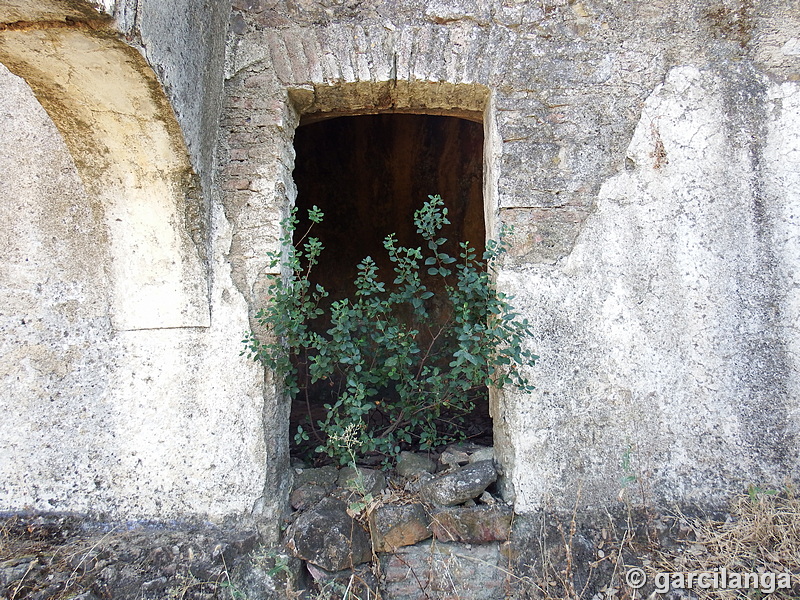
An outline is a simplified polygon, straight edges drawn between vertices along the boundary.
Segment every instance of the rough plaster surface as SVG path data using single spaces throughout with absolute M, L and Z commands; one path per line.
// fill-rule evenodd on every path
M 0 422 L 2 507 L 74 510 L 154 517 L 258 513 L 275 525 L 287 491 L 288 402 L 256 366 L 239 358 L 240 337 L 263 299 L 266 252 L 278 242 L 278 222 L 294 200 L 292 137 L 299 122 L 330 113 L 403 111 L 483 117 L 485 134 L 484 203 L 490 236 L 505 222 L 517 227 L 498 281 L 535 326 L 531 347 L 543 357 L 531 374 L 539 389 L 532 394 L 494 395 L 496 449 L 518 511 L 571 507 L 579 488 L 585 504 L 615 504 L 623 476 L 636 476 L 646 501 L 717 503 L 747 483 L 775 484 L 798 471 L 797 289 L 800 116 L 800 7 L 797 0 L 612 2 L 374 1 L 352 3 L 233 0 L 230 16 L 226 2 L 104 2 L 102 7 L 156 70 L 101 25 L 15 25 L 0 32 L 0 60 L 32 86 L 3 71 L 2 110 L 15 125 L 2 130 L 2 211 L 10 225 L 3 239 L 1 401 L 10 418 Z M 3 22 L 85 16 L 89 4 L 17 1 L 0 8 Z M 222 32 L 228 22 L 224 86 L 222 90 Z M 196 196 L 192 167 L 204 194 Z
M 200 177 L 208 211 L 211 202 L 212 186 L 213 156 L 217 138 L 219 115 L 222 103 L 223 69 L 230 3 L 213 0 L 173 0 L 166 2 L 159 0 L 105 0 L 106 4 L 113 4 L 113 10 L 106 9 L 115 16 L 119 27 L 129 41 L 139 48 L 155 71 L 170 100 L 184 137 L 193 166 Z
M 511 249 L 498 280 L 535 326 L 531 346 L 543 359 L 529 374 L 539 387 L 533 394 L 494 395 L 492 406 L 498 455 L 506 470 L 505 490 L 522 513 L 542 507 L 571 508 L 579 489 L 584 504 L 616 504 L 624 476 L 637 477 L 636 501 L 718 503 L 750 482 L 779 484 L 784 476 L 798 474 L 795 263 L 797 114 L 795 88 L 800 72 L 797 50 L 800 20 L 797 2 L 716 3 L 712 1 L 499 3 L 495 2 L 368 2 L 358 4 L 234 1 L 226 65 L 226 107 L 223 111 L 220 162 L 225 211 L 233 226 L 233 276 L 239 289 L 257 307 L 266 251 L 276 243 L 278 218 L 294 200 L 292 135 L 298 123 L 319 118 L 319 113 L 483 111 L 487 159 L 484 172 L 487 231 L 495 235 L 501 222 L 515 225 Z
M 602 185 L 594 214 L 587 219 L 570 255 L 555 267 L 532 267 L 501 274 L 501 285 L 517 295 L 520 308 L 533 320 L 542 363 L 530 373 L 540 387 L 531 397 L 509 395 L 504 414 L 515 461 L 514 482 L 518 510 L 534 509 L 543 497 L 574 497 L 576 480 L 583 482 L 583 501 L 601 504 L 616 496 L 626 475 L 637 477 L 633 500 L 719 504 L 727 494 L 752 484 L 780 485 L 786 477 L 798 477 L 798 418 L 796 299 L 794 270 L 799 206 L 795 192 L 784 192 L 797 174 L 800 120 L 797 102 L 798 84 L 749 81 L 759 91 L 752 103 L 726 107 L 731 82 L 696 67 L 675 67 L 648 98 L 626 154 L 628 168 Z
M 768 86 L 767 91 L 769 123 L 767 127 L 767 142 L 764 152 L 765 193 L 776 204 L 772 215 L 773 229 L 772 238 L 775 267 L 774 275 L 784 284 L 778 295 L 779 317 L 776 322 L 783 330 L 787 364 L 789 370 L 786 384 L 788 393 L 797 399 L 800 386 L 800 341 L 797 329 L 800 322 L 800 285 L 797 266 L 800 262 L 800 126 L 800 86 L 795 82 Z M 789 413 L 794 417 L 798 412 L 794 410 Z
M 2 288 L 0 372 L 3 418 L 0 422 L 3 450 L 0 456 L 3 507 L 47 506 L 49 500 L 55 509 L 71 495 L 79 497 L 84 490 L 95 488 L 93 472 L 85 468 L 94 447 L 101 448 L 113 434 L 104 395 L 108 393 L 108 357 L 103 355 L 111 334 L 107 277 L 108 249 L 100 242 L 105 236 L 102 207 L 90 201 L 61 137 L 24 82 L 1 67 L 0 112 L 3 121 L 0 190 L 4 233 L 2 237 Z M 75 508 L 85 508 L 83 498 Z
M 51 0 L 5 0 L 0 8 L 0 22 L 5 23 L 46 21 L 62 21 L 66 18 L 77 20 L 93 19 L 98 16 L 91 3 L 78 0 L 70 0 L 59 2 Z
M 68 510 L 126 518 L 223 517 L 272 511 L 280 502 L 271 494 L 264 500 L 265 465 L 274 453 L 264 445 L 263 372 L 240 356 L 241 336 L 248 329 L 247 306 L 231 284 L 226 254 L 231 239 L 219 209 L 207 215 L 216 240 L 204 262 L 192 235 L 189 161 L 174 117 L 152 74 L 138 54 L 106 34 L 61 27 L 5 30 L 0 36 L 1 60 L 27 79 L 33 89 L 3 66 L 1 91 L 3 120 L 1 204 L 8 227 L 3 238 L 1 384 L 0 400 L 6 418 L 0 421 L 0 478 L 4 482 L 0 504 L 3 510 Z
M 205 268 L 184 223 L 186 198 L 181 195 L 190 177 L 184 147 L 165 101 L 151 95 L 155 80 L 147 74 L 146 64 L 135 51 L 104 36 L 68 29 L 46 29 L 27 31 L 6 31 L 0 40 L 0 57 L 12 70 L 26 77 L 56 121 L 91 193 L 102 198 L 111 260 L 114 311 L 112 317 L 117 329 L 149 329 L 165 327 L 206 327 L 209 319 Z

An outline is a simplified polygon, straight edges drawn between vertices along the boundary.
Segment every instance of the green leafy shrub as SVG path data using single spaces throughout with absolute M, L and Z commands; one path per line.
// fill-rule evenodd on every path
M 326 303 L 329 292 L 309 279 L 323 249 L 319 239 L 309 235 L 324 216 L 316 206 L 309 211 L 310 228 L 295 243 L 291 242 L 299 222 L 295 209 L 283 224 L 282 250 L 271 255 L 273 268 L 281 267 L 282 275 L 271 276 L 268 305 L 256 315 L 257 322 L 272 332 L 271 339 L 260 341 L 253 334 L 245 340 L 250 355 L 276 371 L 293 397 L 303 393 L 310 404 L 309 392 L 314 384 L 326 389 L 325 418 L 304 428 L 300 425 L 294 438 L 298 443 L 315 434 L 319 451 L 345 464 L 352 457 L 335 441 L 356 425 L 358 454 L 377 452 L 390 457 L 406 447 L 428 448 L 459 439 L 463 418 L 474 409 L 474 402 L 490 386 L 501 388 L 509 383 L 529 391 L 532 387 L 518 368 L 524 364 L 533 364 L 537 357 L 523 347 L 523 339 L 531 334 L 528 323 L 513 312 L 506 297 L 497 291 L 490 276 L 493 263 L 506 249 L 502 243 L 490 241 L 481 262 L 470 244 L 462 241 L 457 259 L 443 250 L 447 240 L 439 234 L 449 222 L 441 197 L 432 195 L 413 217 L 426 248 L 399 246 L 394 233 L 383 241 L 394 271 L 391 283 L 381 280 L 375 261 L 368 256 L 358 266 L 354 297 Z

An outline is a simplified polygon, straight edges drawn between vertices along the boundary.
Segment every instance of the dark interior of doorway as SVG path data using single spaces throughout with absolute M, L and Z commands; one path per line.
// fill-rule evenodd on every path
M 329 301 L 353 296 L 357 264 L 366 256 L 372 257 L 385 277 L 392 273 L 383 245 L 384 237 L 395 232 L 400 244 L 415 247 L 423 244 L 413 224 L 413 214 L 430 195 L 440 194 L 445 203 L 451 224 L 441 233 L 453 243 L 448 249 L 452 256 L 458 256 L 458 241 L 468 241 L 482 255 L 485 244 L 483 190 L 483 128 L 481 123 L 449 116 L 406 114 L 380 114 L 338 117 L 303 125 L 296 130 L 294 179 L 298 192 L 296 204 L 301 222 L 296 231 L 305 232 L 307 224 L 304 219 L 308 209 L 316 204 L 325 214 L 325 220 L 315 230 L 325 249 L 312 277 L 313 282 L 323 285 L 330 293 Z M 471 440 L 484 445 L 492 445 L 492 424 L 488 412 L 488 392 L 476 404 L 475 411 L 466 421 L 464 434 Z M 323 399 L 315 400 L 312 393 L 310 418 L 304 398 L 293 402 L 290 431 L 295 431 L 299 424 L 324 418 Z M 296 455 L 304 449 L 291 448 Z

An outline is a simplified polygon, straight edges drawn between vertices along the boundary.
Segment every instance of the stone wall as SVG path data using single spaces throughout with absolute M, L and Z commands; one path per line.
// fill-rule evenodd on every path
M 2 250 L 0 386 L 4 418 L 0 423 L 0 508 L 94 512 L 126 517 L 261 515 L 275 529 L 288 492 L 288 401 L 259 368 L 239 357 L 240 340 L 262 302 L 268 252 L 278 242 L 278 223 L 295 200 L 293 136 L 302 118 L 385 112 L 446 114 L 484 120 L 484 217 L 490 237 L 505 223 L 515 225 L 512 248 L 497 280 L 535 327 L 530 346 L 543 358 L 529 373 L 538 388 L 533 394 L 494 394 L 495 443 L 505 474 L 505 493 L 519 512 L 572 507 L 578 493 L 584 505 L 616 504 L 625 479 L 645 502 L 716 504 L 748 483 L 777 485 L 798 474 L 797 284 L 800 139 L 800 11 L 795 0 L 611 2 L 372 1 L 349 3 L 260 0 L 156 2 L 102 2 L 105 18 L 84 3 L 16 0 L 0 8 L 0 105 L 6 126 L 0 134 L 2 207 L 7 224 Z
M 174 25 L 192 14 L 175 5 L 170 15 L 139 2 L 141 36 L 162 36 L 149 47 L 180 119 L 180 125 L 157 78 L 141 54 L 122 41 L 109 20 L 80 3 L 17 2 L 0 10 L 0 46 L 2 115 L 2 211 L 7 220 L 2 250 L 0 396 L 4 417 L 0 423 L 1 510 L 74 511 L 115 519 L 211 517 L 265 513 L 274 533 L 281 502 L 271 487 L 265 503 L 265 464 L 270 454 L 263 437 L 263 372 L 240 355 L 242 336 L 248 331 L 247 306 L 231 282 L 226 257 L 231 238 L 224 215 L 212 209 L 211 178 L 216 116 L 212 107 L 222 102 L 213 89 L 213 57 L 204 62 L 203 51 L 215 55 L 221 67 L 222 55 L 207 37 Z M 212 71 L 201 98 L 193 91 L 200 76 L 186 67 L 184 80 L 175 75 L 183 55 L 194 43 L 194 66 Z M 217 46 L 221 46 L 228 15 L 219 9 L 211 25 L 217 27 Z M 183 45 L 171 44 L 167 31 Z
M 530 345 L 543 359 L 529 373 L 539 388 L 532 394 L 494 394 L 495 443 L 506 472 L 506 494 L 521 513 L 544 507 L 571 508 L 578 493 L 584 505 L 616 504 L 626 481 L 636 481 L 637 498 L 650 502 L 716 504 L 749 483 L 777 484 L 798 474 L 795 300 L 792 293 L 797 201 L 795 189 L 800 116 L 796 102 L 800 72 L 798 11 L 782 2 L 555 2 L 535 3 L 443 2 L 290 3 L 243 0 L 233 2 L 220 156 L 226 211 L 234 229 L 234 280 L 257 307 L 266 251 L 276 243 L 278 217 L 294 201 L 292 137 L 302 115 L 409 111 L 454 114 L 464 110 L 483 111 L 485 134 L 484 197 L 489 236 L 497 233 L 500 222 L 515 225 L 512 249 L 498 279 L 536 330 Z
M 533 469 L 517 479 L 518 505 L 532 506 L 541 495 L 571 488 L 580 478 L 598 482 L 586 490 L 598 504 L 620 484 L 622 457 L 629 456 L 629 476 L 636 477 L 648 502 L 720 504 L 729 492 L 762 482 L 777 486 L 798 474 L 797 436 L 798 430 L 797 343 L 793 240 L 798 236 L 797 197 L 791 183 L 796 177 L 800 138 L 797 83 L 770 83 L 747 67 L 732 66 L 733 73 L 687 66 L 673 67 L 647 99 L 625 156 L 627 168 L 602 184 L 593 214 L 586 220 L 570 255 L 556 265 L 505 272 L 501 281 L 517 292 L 521 306 L 536 322 L 542 359 L 538 376 L 548 382 L 529 399 L 515 398 L 507 404 L 516 424 L 510 441 L 517 464 Z

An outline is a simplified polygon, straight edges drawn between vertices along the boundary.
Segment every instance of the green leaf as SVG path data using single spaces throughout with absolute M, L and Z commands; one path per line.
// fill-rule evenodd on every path
M 423 257 L 420 247 L 400 247 L 395 233 L 384 238 L 384 248 L 392 265 L 391 283 L 379 280 L 377 264 L 369 256 L 357 265 L 353 296 L 327 303 L 328 291 L 309 277 L 324 248 L 318 237 L 308 234 L 324 216 L 317 206 L 308 211 L 312 226 L 300 236 L 302 247 L 292 245 L 292 235 L 299 223 L 296 208 L 283 223 L 282 250 L 267 257 L 289 277 L 271 275 L 266 280 L 270 303 L 256 314 L 256 323 L 274 333 L 274 341 L 258 339 L 255 334 L 244 336 L 242 352 L 274 370 L 277 378 L 293 396 L 305 393 L 309 381 L 324 391 L 325 418 L 313 420 L 326 441 L 316 448 L 339 464 L 353 463 L 363 453 L 378 451 L 388 458 L 410 444 L 428 448 L 463 437 L 458 421 L 469 413 L 481 385 L 515 385 L 524 392 L 533 389 L 520 367 L 533 365 L 538 357 L 522 346 L 532 334 L 530 325 L 513 311 L 510 298 L 498 293 L 492 283 L 492 265 L 475 259 L 475 250 L 465 242 L 459 243 L 461 262 L 438 250 L 448 242 L 441 232 L 449 222 L 443 199 L 432 195 L 414 215 L 414 226 L 434 256 Z M 507 249 L 505 242 L 487 241 L 485 259 L 493 261 Z M 425 275 L 447 278 L 441 288 L 429 289 L 422 283 Z M 308 441 L 308 432 L 299 425 L 294 437 L 297 443 Z M 437 321 L 427 313 L 433 307 L 441 314 L 450 315 L 445 322 Z M 443 420 L 441 401 L 448 400 L 448 418 Z M 328 323 L 326 331 L 318 331 L 319 322 Z M 372 411 L 379 412 L 379 420 L 372 419 Z M 445 266 L 458 263 L 453 272 Z

